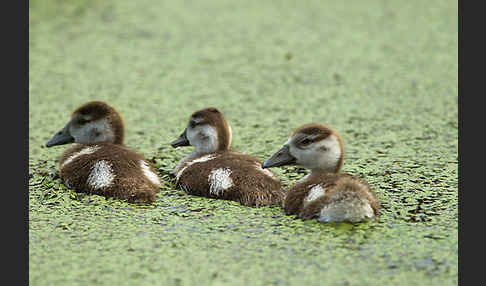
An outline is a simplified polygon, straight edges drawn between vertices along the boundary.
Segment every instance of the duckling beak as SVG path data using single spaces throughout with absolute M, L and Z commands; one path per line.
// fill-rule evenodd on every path
M 262 167 L 263 169 L 273 167 L 277 167 L 281 166 L 294 164 L 296 162 L 296 158 L 291 155 L 290 153 L 289 146 L 285 145 L 267 160 L 263 162 Z
M 46 142 L 46 147 L 50 147 L 58 145 L 61 145 L 74 142 L 74 138 L 70 135 L 69 130 L 69 122 L 65 127 L 54 135 L 51 139 Z
M 186 128 L 183 133 L 180 136 L 180 137 L 175 140 L 171 142 L 171 146 L 174 148 L 185 146 L 190 146 L 190 143 L 186 136 Z

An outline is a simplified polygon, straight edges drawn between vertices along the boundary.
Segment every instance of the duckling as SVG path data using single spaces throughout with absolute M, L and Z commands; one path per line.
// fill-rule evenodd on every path
M 124 127 L 122 119 L 118 112 L 112 107 L 102 101 L 93 101 L 85 104 L 75 110 L 67 124 L 46 143 L 46 147 L 74 143 L 63 153 L 58 162 L 60 176 L 66 186 L 78 192 L 91 193 L 138 203 L 149 203 L 154 201 L 161 185 L 159 178 L 153 168 L 143 156 L 123 145 L 124 133 Z
M 172 142 L 171 146 L 175 148 L 185 146 L 195 146 L 194 151 L 178 163 L 173 172 L 176 177 L 176 186 L 190 194 L 212 198 L 236 201 L 243 205 L 255 207 L 280 204 L 284 195 L 280 182 L 271 171 L 262 169 L 260 160 L 252 156 L 229 150 L 232 139 L 232 130 L 224 116 L 217 108 L 209 107 L 195 112 L 191 115 L 187 126 L 179 138 Z
M 283 147 L 262 164 L 262 168 L 277 167 L 287 165 L 298 165 L 310 169 L 310 173 L 295 183 L 287 192 L 283 207 L 287 215 L 294 214 L 304 220 L 316 218 L 320 222 L 342 221 L 357 222 L 375 217 L 379 215 L 380 204 L 373 190 L 365 180 L 357 178 L 345 173 L 340 173 L 344 158 L 344 151 L 341 135 L 329 126 L 317 123 L 310 123 L 302 126 L 295 130 Z

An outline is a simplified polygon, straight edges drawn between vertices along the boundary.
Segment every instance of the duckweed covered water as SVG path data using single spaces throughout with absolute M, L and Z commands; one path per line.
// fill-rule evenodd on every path
M 29 2 L 29 285 L 456 285 L 458 260 L 458 144 L 457 96 L 458 92 L 457 2 L 449 1 L 203 1 L 65 1 L 46 0 Z M 366 178 L 375 189 L 382 203 L 382 215 L 375 221 L 358 224 L 305 222 L 283 214 L 279 207 L 249 208 L 234 202 L 195 197 L 173 189 L 174 183 L 168 172 L 192 149 L 172 149 L 168 144 L 182 132 L 191 111 L 212 105 L 223 111 L 233 128 L 233 148 L 266 159 L 285 142 L 292 128 L 311 121 L 328 123 L 340 132 L 344 140 L 346 155 L 343 171 Z M 59 179 L 54 161 L 67 146 L 46 149 L 43 145 L 67 120 L 72 110 L 88 100 L 104 100 L 119 110 L 126 124 L 126 144 L 141 152 L 155 164 L 164 183 L 157 200 L 153 205 L 140 206 L 92 195 L 78 194 L 66 188 Z M 306 173 L 301 168 L 273 168 L 287 187 Z

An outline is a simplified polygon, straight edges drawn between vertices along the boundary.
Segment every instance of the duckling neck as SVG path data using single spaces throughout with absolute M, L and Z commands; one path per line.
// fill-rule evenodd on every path
M 315 169 L 311 169 L 311 171 L 309 175 L 309 177 L 319 176 L 326 173 L 336 173 L 336 172 L 328 170 L 329 169 L 313 168 Z
M 220 146 L 214 142 L 210 142 L 213 144 L 208 144 L 197 146 L 194 150 L 190 155 L 191 157 L 195 157 L 200 155 L 205 154 L 220 152 L 228 151 L 229 148 L 226 148 L 226 146 Z
M 179 161 L 176 166 L 174 170 L 174 173 L 177 173 L 184 164 L 184 163 L 193 159 L 203 154 L 208 154 L 217 152 L 217 150 L 210 152 L 206 152 L 203 150 L 199 149 L 195 149 L 194 151 Z
M 218 150 L 206 148 L 197 148 L 191 153 L 183 159 L 184 162 L 188 160 L 190 160 L 198 156 L 205 154 L 209 154 L 213 153 L 218 152 Z
M 195 157 L 204 154 L 214 153 L 218 151 L 218 149 L 212 146 L 200 146 L 196 148 L 195 148 L 193 152 L 188 156 L 193 157 Z

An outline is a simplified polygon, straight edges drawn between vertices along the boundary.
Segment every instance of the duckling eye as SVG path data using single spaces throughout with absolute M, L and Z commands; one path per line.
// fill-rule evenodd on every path
M 312 144 L 312 140 L 311 140 L 307 138 L 303 139 L 300 143 L 301 145 L 306 146 L 310 144 L 311 142 Z
M 83 118 L 79 118 L 77 121 L 78 124 L 82 125 L 88 123 L 88 120 L 87 120 Z
M 190 120 L 189 124 L 190 128 L 194 128 L 197 124 L 195 121 L 191 120 Z

